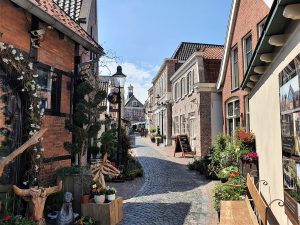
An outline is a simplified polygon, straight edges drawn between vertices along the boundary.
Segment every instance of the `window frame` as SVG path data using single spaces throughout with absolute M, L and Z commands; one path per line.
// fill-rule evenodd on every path
M 246 72 L 251 60 L 252 54 L 253 53 L 252 50 L 252 34 L 250 31 L 243 39 L 243 55 L 244 61 L 243 59 L 244 67 L 244 72 Z M 250 51 L 247 51 L 247 39 L 248 41 L 250 37 L 250 43 L 251 41 L 250 45 L 251 47 Z M 249 54 L 250 54 L 250 58 L 248 59 Z
M 239 73 L 238 56 L 238 46 L 236 45 L 232 48 L 231 55 L 231 66 L 232 64 L 231 73 L 232 73 L 231 80 L 231 87 L 232 91 L 237 90 L 239 87 Z M 234 57 L 235 55 L 235 50 L 236 52 L 236 61 Z M 236 68 L 235 67 L 236 64 Z M 236 69 L 236 71 L 234 70 Z
M 234 133 L 236 129 L 241 127 L 241 121 L 240 104 L 240 99 L 238 98 L 234 98 L 226 102 L 226 131 L 227 135 L 231 136 L 235 134 Z M 229 104 L 233 103 L 233 114 L 231 115 L 229 115 Z M 237 116 L 235 113 L 236 105 L 237 101 L 239 104 L 239 112 Z M 229 128 L 229 121 L 232 120 L 232 133 L 230 133 Z M 236 120 L 239 119 L 239 127 L 236 126 Z
M 266 17 L 260 21 L 257 25 L 257 30 L 258 34 L 257 32 L 258 38 L 258 40 L 261 36 L 264 28 L 264 26 L 266 23 L 267 17 Z

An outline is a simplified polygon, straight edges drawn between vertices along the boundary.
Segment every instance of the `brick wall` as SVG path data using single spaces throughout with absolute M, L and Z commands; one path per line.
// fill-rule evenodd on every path
M 30 49 L 30 35 L 31 21 L 32 15 L 21 8 L 17 7 L 8 0 L 0 0 L 0 31 L 2 34 L 0 41 L 12 44 L 17 48 L 25 52 L 29 53 Z M 60 70 L 70 73 L 74 70 L 74 61 L 75 45 L 73 41 L 64 35 L 60 36 L 58 31 L 54 29 L 49 29 L 47 24 L 40 22 L 38 27 L 45 29 L 45 33 L 40 44 L 41 47 L 37 50 L 38 61 L 42 63 Z M 48 158 L 68 155 L 68 152 L 64 149 L 63 145 L 65 141 L 71 141 L 71 134 L 64 129 L 65 117 L 49 116 L 47 114 L 43 120 L 43 127 L 47 127 L 48 130 L 44 136 L 43 142 L 45 150 L 44 154 L 46 159 Z M 47 163 L 41 173 L 41 177 L 45 183 L 49 183 L 55 180 L 55 169 L 62 167 L 71 165 L 71 159 L 67 160 L 58 161 Z M 70 77 L 62 76 L 61 91 L 61 113 L 65 113 L 70 114 L 70 91 L 67 86 L 71 79 Z M 0 120 L 3 119 L 0 115 Z
M 221 62 L 221 60 L 217 59 L 216 60 L 210 59 L 204 59 L 204 66 L 205 82 L 210 83 L 216 83 L 218 78 Z
M 29 32 L 31 25 L 31 15 L 21 8 L 18 8 L 13 5 L 13 3 L 7 0 L 0 0 L 0 31 L 2 34 L 2 38 L 0 38 L 0 41 L 13 44 L 17 48 L 25 52 L 29 52 L 30 46 L 30 41 Z
M 253 52 L 257 43 L 258 39 L 258 24 L 268 15 L 269 9 L 263 0 L 259 0 L 255 1 L 251 0 L 240 0 L 238 15 L 237 16 L 231 45 L 231 49 L 236 46 L 238 47 L 238 57 L 239 79 L 239 85 L 243 81 L 244 73 L 244 67 L 243 44 L 243 38 L 251 31 L 252 37 L 252 52 Z M 243 128 L 246 124 L 245 116 L 245 106 L 244 101 L 247 94 L 245 91 L 239 90 L 232 91 L 231 84 L 231 80 L 232 70 L 231 65 L 232 63 L 230 55 L 228 62 L 224 83 L 223 90 L 223 117 L 226 118 L 226 102 L 233 98 L 239 98 L 240 102 L 241 125 Z M 223 127 L 225 134 L 227 129 L 225 121 Z
M 200 92 L 200 105 L 199 109 L 200 113 L 200 142 L 201 156 L 203 156 L 207 155 L 209 147 L 210 147 L 212 142 L 211 137 L 211 106 L 211 93 L 209 92 Z

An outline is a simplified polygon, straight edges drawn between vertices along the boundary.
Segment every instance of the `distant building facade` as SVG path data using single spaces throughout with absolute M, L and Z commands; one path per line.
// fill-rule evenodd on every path
M 144 106 L 134 95 L 133 91 L 133 87 L 131 84 L 128 88 L 128 94 L 127 99 L 125 103 L 124 110 L 124 119 L 128 121 L 132 124 L 141 122 L 145 122 L 145 110 Z
M 222 130 L 222 95 L 216 92 L 215 84 L 217 80 L 223 52 L 223 46 L 197 43 L 181 43 L 182 52 L 176 56 L 185 61 L 170 79 L 173 88 L 172 91 L 173 96 L 172 115 L 172 135 L 188 135 L 192 150 L 197 152 L 197 154 L 202 156 L 207 154 L 208 149 L 211 145 L 213 140 Z M 193 52 L 192 48 L 197 50 L 187 58 L 186 52 Z

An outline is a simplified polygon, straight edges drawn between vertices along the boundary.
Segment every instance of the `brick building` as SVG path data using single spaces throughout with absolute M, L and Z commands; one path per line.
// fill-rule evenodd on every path
M 177 56 L 179 60 L 184 62 L 170 79 L 172 86 L 173 101 L 172 110 L 172 132 L 173 136 L 180 135 L 187 135 L 189 139 L 192 149 L 197 152 L 197 155 L 206 155 L 208 149 L 211 145 L 212 139 L 222 131 L 222 112 L 221 95 L 216 92 L 215 84 L 217 80 L 223 52 L 223 46 L 197 43 L 182 43 L 182 49 Z M 194 52 L 192 55 L 188 54 L 188 52 Z
M 249 131 L 250 127 L 249 101 L 247 93 L 239 88 L 250 61 L 252 54 L 252 52 L 255 47 L 263 29 L 272 1 L 268 0 L 259 0 L 255 1 L 249 0 L 233 0 L 225 43 L 225 49 L 219 76 L 217 83 L 217 87 L 218 91 L 222 91 L 223 105 L 223 119 L 224 117 L 223 129 L 224 133 L 231 135 L 238 128 L 242 127 Z
M 130 121 L 131 124 L 145 122 L 145 108 L 143 104 L 136 98 L 133 92 L 133 87 L 131 84 L 128 88 L 128 94 L 127 99 L 125 103 L 124 110 L 124 119 L 128 121 Z
M 80 6 L 74 14 L 73 7 L 60 8 L 54 1 L 50 0 L 41 1 L 25 0 L 1 0 L 0 5 L 0 41 L 14 45 L 17 49 L 21 51 L 28 60 L 33 63 L 34 67 L 39 75 L 38 83 L 41 87 L 40 94 L 42 105 L 45 109 L 45 116 L 43 120 L 43 126 L 48 128 L 43 140 L 45 163 L 43 171 L 41 173 L 42 178 L 46 183 L 53 182 L 55 178 L 53 175 L 56 170 L 64 166 L 71 165 L 71 158 L 68 152 L 64 148 L 64 142 L 72 139 L 70 134 L 65 128 L 65 119 L 71 117 L 72 111 L 74 89 L 73 85 L 79 73 L 80 53 L 80 48 L 84 47 L 86 54 L 91 54 L 100 56 L 103 54 L 103 50 L 80 25 L 79 22 L 74 21 L 79 18 Z M 67 1 L 68 4 L 73 4 L 75 1 Z

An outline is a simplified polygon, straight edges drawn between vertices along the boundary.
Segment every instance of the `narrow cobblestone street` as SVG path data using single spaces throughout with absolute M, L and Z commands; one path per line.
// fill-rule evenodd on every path
M 123 225 L 145 225 L 149 224 L 162 225 L 180 225 L 185 224 L 189 225 L 198 224 L 218 224 L 217 216 L 211 204 L 211 197 L 210 191 L 213 183 L 207 180 L 197 173 L 189 171 L 186 166 L 177 163 L 168 158 L 160 153 L 157 149 L 141 139 L 138 139 L 135 150 L 138 158 L 144 169 L 145 183 L 134 197 L 125 201 Z

